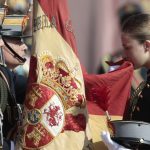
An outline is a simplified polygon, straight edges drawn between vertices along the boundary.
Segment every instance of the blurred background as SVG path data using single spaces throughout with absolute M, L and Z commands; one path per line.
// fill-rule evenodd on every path
M 79 54 L 80 60 L 81 62 L 86 68 L 89 73 L 100 73 L 104 71 L 108 71 L 107 64 L 105 67 L 104 61 L 110 59 L 116 59 L 120 55 L 122 48 L 120 40 L 120 28 L 121 20 L 125 20 L 125 18 L 129 15 L 140 12 L 149 12 L 150 14 L 150 0 L 68 0 L 71 18 L 73 23 L 74 31 L 76 38 Z M 103 68 L 100 68 L 102 64 Z

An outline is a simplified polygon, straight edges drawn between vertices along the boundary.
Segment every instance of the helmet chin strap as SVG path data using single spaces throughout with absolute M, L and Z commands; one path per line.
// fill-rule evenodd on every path
M 23 63 L 25 63 L 26 59 L 27 58 L 24 58 L 18 55 L 7 43 L 4 39 L 5 38 L 2 38 L 5 45 L 14 55 L 14 57 L 18 59 Z
M 6 66 L 5 61 L 3 54 L 2 47 L 0 47 L 0 64 L 4 66 Z

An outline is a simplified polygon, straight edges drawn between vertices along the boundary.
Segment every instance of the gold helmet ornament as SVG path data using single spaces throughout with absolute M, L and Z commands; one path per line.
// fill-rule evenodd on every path
M 2 30 L 0 32 L 1 36 L 6 37 L 19 37 L 21 38 L 30 36 L 31 35 L 27 35 L 26 32 L 27 27 L 29 23 L 29 17 L 26 15 L 6 15 L 3 20 L 3 22 L 1 26 Z

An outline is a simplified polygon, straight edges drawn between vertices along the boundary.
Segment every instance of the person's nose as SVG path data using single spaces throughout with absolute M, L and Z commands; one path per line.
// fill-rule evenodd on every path
M 22 51 L 26 51 L 28 48 L 26 44 L 24 43 L 22 43 L 21 48 Z

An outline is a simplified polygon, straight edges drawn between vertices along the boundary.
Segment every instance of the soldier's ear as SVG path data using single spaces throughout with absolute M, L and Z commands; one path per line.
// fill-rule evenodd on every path
M 146 51 L 150 51 L 150 40 L 146 40 L 144 43 L 144 48 Z
M 0 39 L 0 47 L 4 46 L 4 43 L 1 37 Z

